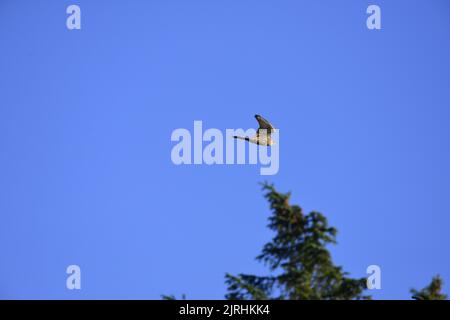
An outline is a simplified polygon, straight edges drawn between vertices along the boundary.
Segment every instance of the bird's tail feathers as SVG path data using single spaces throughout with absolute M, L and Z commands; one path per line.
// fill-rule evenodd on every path
M 250 138 L 249 137 L 235 136 L 237 135 L 233 136 L 233 138 L 238 139 L 245 140 L 246 141 L 250 141 Z

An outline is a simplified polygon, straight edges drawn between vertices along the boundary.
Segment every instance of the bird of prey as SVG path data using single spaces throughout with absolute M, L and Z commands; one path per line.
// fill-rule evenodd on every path
M 271 136 L 271 133 L 275 131 L 275 128 L 265 119 L 259 115 L 255 115 L 255 117 L 259 124 L 259 127 L 255 136 L 251 137 L 233 136 L 234 137 L 232 138 L 245 140 L 256 144 L 266 146 L 270 146 L 274 144 L 275 143 Z

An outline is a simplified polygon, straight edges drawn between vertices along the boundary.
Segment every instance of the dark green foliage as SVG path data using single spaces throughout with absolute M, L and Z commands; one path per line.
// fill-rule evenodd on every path
M 270 217 L 268 227 L 276 233 L 272 240 L 264 246 L 261 254 L 256 259 L 268 266 L 271 274 L 267 276 L 261 276 L 242 274 L 235 276 L 226 273 L 227 294 L 225 298 L 238 300 L 291 299 L 341 299 L 368 299 L 372 297 L 362 294 L 366 288 L 366 278 L 352 279 L 340 267 L 333 264 L 327 245 L 336 243 L 337 230 L 329 226 L 326 218 L 318 212 L 312 212 L 304 214 L 301 207 L 289 203 L 290 193 L 284 194 L 277 192 L 272 185 L 265 183 L 263 187 L 265 197 L 269 202 L 272 213 Z M 413 298 L 420 300 L 443 300 L 448 297 L 441 292 L 442 286 L 442 279 L 436 275 L 427 287 L 419 291 L 412 289 Z M 172 300 L 177 299 L 172 295 L 163 295 L 162 298 Z M 183 294 L 182 299 L 186 298 Z
M 446 295 L 441 292 L 443 283 L 442 278 L 438 275 L 434 277 L 433 276 L 431 283 L 426 287 L 419 291 L 412 289 L 410 290 L 411 294 L 413 294 L 412 298 L 418 300 L 443 300 L 447 299 L 447 295 Z
M 366 285 L 366 278 L 353 279 L 348 277 L 347 273 L 343 272 L 342 268 L 333 264 L 330 254 L 326 247 L 329 244 L 334 244 L 337 230 L 329 226 L 326 218 L 318 212 L 312 212 L 305 215 L 299 206 L 289 204 L 290 193 L 284 194 L 277 192 L 273 186 L 266 183 L 263 187 L 265 198 L 269 201 L 272 212 L 268 227 L 275 232 L 274 239 L 265 245 L 262 252 L 257 259 L 268 266 L 273 275 L 265 277 L 241 274 L 237 276 L 226 274 L 226 281 L 228 288 L 227 299 L 365 299 L 370 297 L 362 295 Z

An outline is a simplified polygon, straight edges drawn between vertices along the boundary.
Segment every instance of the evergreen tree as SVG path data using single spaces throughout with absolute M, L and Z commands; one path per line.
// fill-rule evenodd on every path
M 273 185 L 265 183 L 263 187 L 265 197 L 269 202 L 272 214 L 269 218 L 268 227 L 276 233 L 273 239 L 264 246 L 261 254 L 255 259 L 268 265 L 272 275 L 264 276 L 241 274 L 234 276 L 226 273 L 227 293 L 225 297 L 229 299 L 257 299 L 261 300 L 266 299 L 337 299 L 368 299 L 372 297 L 362 294 L 366 288 L 366 278 L 353 279 L 339 266 L 334 265 L 330 253 L 327 249 L 327 245 L 336 243 L 336 229 L 329 226 L 327 220 L 321 213 L 315 212 L 304 214 L 301 207 L 289 203 L 290 193 L 285 194 L 277 192 Z M 435 276 L 427 287 L 419 291 L 411 289 L 414 299 L 421 300 L 444 300 L 448 297 L 441 292 L 443 282 L 440 276 Z M 162 299 L 169 300 L 177 299 L 172 295 L 162 295 Z M 186 299 L 184 294 L 181 299 Z
M 442 278 L 438 275 L 434 277 L 433 276 L 431 283 L 426 287 L 419 291 L 412 289 L 409 291 L 413 294 L 412 298 L 418 300 L 443 300 L 447 299 L 447 295 L 446 295 L 441 292 L 443 283 Z
M 333 264 L 330 253 L 327 249 L 327 245 L 336 243 L 336 229 L 329 226 L 326 218 L 320 212 L 312 212 L 304 214 L 301 207 L 289 204 L 290 193 L 284 194 L 277 192 L 272 185 L 264 183 L 265 198 L 269 201 L 272 212 L 268 227 L 275 232 L 274 238 L 263 247 L 263 251 L 256 259 L 268 265 L 272 275 L 264 276 L 241 274 L 237 276 L 226 274 L 226 281 L 228 288 L 227 299 L 369 299 L 363 293 L 366 287 L 366 278 L 353 279 L 339 266 Z

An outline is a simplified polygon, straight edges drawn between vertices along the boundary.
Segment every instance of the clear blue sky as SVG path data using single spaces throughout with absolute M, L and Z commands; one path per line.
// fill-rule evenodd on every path
M 267 179 L 282 191 L 293 191 L 292 201 L 307 210 L 319 210 L 339 230 L 337 246 L 332 247 L 333 259 L 354 277 L 364 277 L 367 265 L 379 264 L 382 271 L 382 290 L 370 293 L 376 298 L 409 298 L 410 287 L 423 288 L 437 272 L 445 279 L 445 292 L 450 293 L 450 111 L 450 5 L 447 0 L 369 1 L 228 0 L 106 1 L 32 1 L 0 0 L 0 298 L 159 298 L 161 294 L 185 294 L 190 298 L 224 298 L 224 272 L 265 274 L 266 268 L 253 259 L 272 235 L 266 227 L 269 210 L 257 183 Z M 274 177 L 261 177 L 256 166 L 174 166 L 170 160 L 172 129 L 192 128 L 194 120 L 203 120 L 205 128 L 246 128 L 255 126 L 254 113 L 267 117 L 280 129 L 280 172 Z M 366 7 L 377 3 L 382 9 L 382 31 L 369 31 L 366 27 Z M 76 264 L 82 268 L 82 290 L 68 291 L 65 286 L 67 265 Z M 71 4 L 81 5 L 83 29 L 70 31 L 66 28 L 66 7 Z

